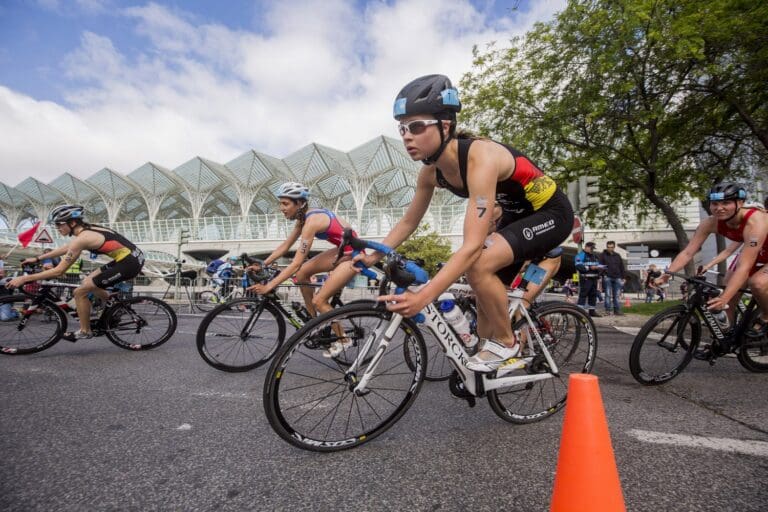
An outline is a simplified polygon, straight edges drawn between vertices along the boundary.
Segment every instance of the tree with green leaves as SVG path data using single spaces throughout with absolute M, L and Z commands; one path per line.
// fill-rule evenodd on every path
M 628 206 L 634 206 L 639 221 L 651 214 L 661 214 L 667 219 L 682 249 L 689 241 L 676 208 L 690 197 L 703 197 L 711 184 L 725 177 L 736 178 L 747 176 L 756 162 L 765 162 L 765 151 L 759 151 L 765 128 L 766 111 L 764 67 L 748 51 L 765 56 L 768 14 L 763 3 L 734 0 L 574 0 L 550 22 L 537 24 L 533 30 L 504 49 L 491 42 L 483 51 L 476 48 L 473 70 L 462 79 L 463 120 L 469 119 L 477 132 L 509 143 L 527 152 L 561 183 L 572 181 L 580 176 L 598 176 L 600 204 L 585 215 L 607 227 L 615 226 Z M 752 36 L 738 35 L 748 26 Z
M 434 276 L 438 270 L 437 265 L 447 261 L 452 254 L 450 241 L 440 235 L 430 228 L 430 224 L 424 223 L 419 226 L 415 233 L 398 247 L 398 252 L 409 259 L 422 259 L 424 262 L 424 267 L 430 276 Z

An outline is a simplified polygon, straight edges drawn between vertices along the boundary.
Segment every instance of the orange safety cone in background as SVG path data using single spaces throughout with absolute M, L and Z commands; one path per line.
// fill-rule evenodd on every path
M 625 300 L 624 307 L 627 308 L 631 307 L 631 302 L 629 296 L 625 296 Z
M 614 512 L 626 510 L 602 401 L 597 376 L 585 374 L 572 374 L 570 378 L 558 461 L 550 510 L 554 512 L 586 511 L 593 512 Z

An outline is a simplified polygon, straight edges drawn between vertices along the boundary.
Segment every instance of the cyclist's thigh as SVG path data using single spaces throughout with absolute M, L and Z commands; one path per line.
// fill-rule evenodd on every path
M 94 285 L 99 288 L 103 289 L 129 279 L 137 276 L 141 270 L 142 265 L 135 257 L 129 256 L 122 260 L 111 262 L 101 268 L 98 274 L 95 272 L 89 276 L 93 281 Z
M 325 302 L 329 302 L 330 298 L 345 286 L 357 273 L 352 266 L 351 263 L 344 262 L 332 270 L 320 289 L 316 294 L 316 298 Z
M 329 271 L 333 268 L 333 264 L 336 257 L 337 251 L 336 249 L 329 249 L 313 257 L 303 264 L 296 275 L 301 281 L 308 281 L 311 276 L 320 273 Z

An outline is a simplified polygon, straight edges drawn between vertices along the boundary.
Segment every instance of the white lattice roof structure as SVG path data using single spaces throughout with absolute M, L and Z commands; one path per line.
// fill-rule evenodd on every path
M 171 170 L 150 161 L 125 175 L 105 167 L 82 181 L 67 171 L 47 184 L 30 177 L 13 187 L 0 183 L 0 214 L 12 230 L 26 219 L 35 218 L 46 219 L 51 209 L 61 203 L 81 204 L 86 207 L 88 219 L 97 222 L 149 221 L 150 225 L 157 219 L 192 218 L 272 214 L 277 211 L 276 189 L 284 181 L 300 181 L 311 189 L 311 205 L 356 212 L 359 220 L 366 210 L 406 207 L 412 200 L 419 163 L 412 162 L 399 139 L 380 136 L 348 152 L 312 143 L 281 159 L 253 150 L 248 151 L 225 164 L 219 163 L 197 156 Z M 439 191 L 432 203 L 449 205 L 461 202 L 461 198 Z

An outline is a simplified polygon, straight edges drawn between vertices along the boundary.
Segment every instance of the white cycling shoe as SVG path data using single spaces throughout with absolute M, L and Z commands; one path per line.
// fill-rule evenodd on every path
M 511 348 L 491 339 L 486 339 L 480 351 L 475 355 L 470 358 L 466 364 L 467 368 L 473 371 L 481 373 L 486 373 L 491 372 L 497 369 L 503 364 L 510 359 L 518 356 L 520 352 L 520 346 L 518 342 Z M 494 357 L 489 360 L 481 358 L 481 354 L 488 352 Z
M 344 341 L 346 342 L 337 341 L 331 344 L 329 348 L 322 353 L 322 356 L 326 358 L 333 358 L 338 356 L 347 348 L 351 347 L 354 341 L 350 340 Z

